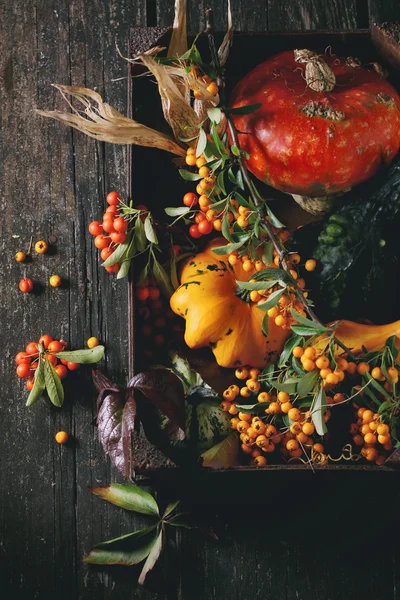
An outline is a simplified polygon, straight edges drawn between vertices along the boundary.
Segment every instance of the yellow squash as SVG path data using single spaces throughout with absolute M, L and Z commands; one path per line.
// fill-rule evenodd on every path
M 232 268 L 225 256 L 218 256 L 212 252 L 212 247 L 224 245 L 225 239 L 216 239 L 205 250 L 187 261 L 182 270 L 180 286 L 171 297 L 170 304 L 173 311 L 186 319 L 185 340 L 190 348 L 211 347 L 217 362 L 221 367 L 234 367 L 248 364 L 261 368 L 277 359 L 283 348 L 289 332 L 276 326 L 272 318 L 269 322 L 269 335 L 265 336 L 262 331 L 262 321 L 265 314 L 254 304 L 250 304 L 236 296 L 236 280 L 245 281 L 250 277 L 242 268 L 242 262 Z
M 219 366 L 232 368 L 243 364 L 261 368 L 277 360 L 291 331 L 275 325 L 274 319 L 269 319 L 269 335 L 265 336 L 262 331 L 262 321 L 265 313 L 253 303 L 248 303 L 236 295 L 236 280 L 245 281 L 250 277 L 242 268 L 241 260 L 233 268 L 229 263 L 226 256 L 217 256 L 211 248 L 225 244 L 224 239 L 217 239 L 210 243 L 205 250 L 187 261 L 182 269 L 180 286 L 171 297 L 170 303 L 172 310 L 186 320 L 185 341 L 190 348 L 211 347 Z M 339 323 L 335 336 L 356 354 L 362 353 L 362 345 L 371 351 L 382 349 L 387 338 L 393 335 L 397 336 L 396 345 L 400 351 L 400 321 L 380 326 L 360 324 L 344 320 Z M 323 337 L 318 345 L 325 348 L 326 342 Z

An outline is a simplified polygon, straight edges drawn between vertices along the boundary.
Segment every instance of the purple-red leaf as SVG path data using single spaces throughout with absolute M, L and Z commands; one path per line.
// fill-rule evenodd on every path
M 184 393 L 182 385 L 178 378 L 172 373 L 166 370 L 158 369 L 159 370 L 140 373 L 134 376 L 128 384 L 128 390 L 134 389 L 139 391 L 167 417 L 173 425 L 177 425 L 180 429 L 185 430 L 185 404 Z

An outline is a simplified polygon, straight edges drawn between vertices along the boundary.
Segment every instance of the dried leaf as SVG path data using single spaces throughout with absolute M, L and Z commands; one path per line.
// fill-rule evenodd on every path
M 131 144 L 161 149 L 180 156 L 185 156 L 186 151 L 168 136 L 124 116 L 109 105 L 104 103 L 100 95 L 94 91 L 86 88 L 71 86 L 65 86 L 53 84 L 61 93 L 66 101 L 72 109 L 72 113 L 64 113 L 57 111 L 49 111 L 37 110 L 36 112 L 42 116 L 55 119 L 80 131 L 97 140 L 117 144 Z M 83 109 L 77 111 L 67 99 L 65 95 L 69 95 L 83 105 Z
M 199 119 L 192 107 L 188 103 L 169 73 L 167 68 L 150 57 L 146 56 L 142 56 L 141 61 L 156 78 L 159 88 L 164 116 L 172 130 L 176 139 L 192 137 L 197 136 L 200 123 Z
M 218 50 L 218 55 L 219 61 L 221 66 L 224 66 L 228 58 L 230 49 L 232 45 L 233 41 L 233 22 L 232 17 L 231 4 L 230 0 L 228 0 L 227 15 L 228 24 L 228 28 L 223 40 Z
M 131 484 L 112 484 L 107 487 L 90 487 L 90 490 L 96 495 L 110 503 L 128 510 L 139 513 L 159 517 L 159 508 L 153 496 L 138 486 Z
M 187 12 L 187 4 L 186 0 L 175 0 L 175 14 L 172 33 L 168 51 L 168 57 L 174 57 L 183 55 L 188 50 L 187 41 L 187 20 L 186 16 Z

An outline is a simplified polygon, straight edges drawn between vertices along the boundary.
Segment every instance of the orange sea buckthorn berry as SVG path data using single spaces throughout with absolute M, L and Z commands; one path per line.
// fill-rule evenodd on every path
M 267 410 L 269 414 L 280 414 L 281 412 L 281 407 L 279 403 L 277 402 L 271 402 Z
M 379 424 L 377 428 L 377 433 L 380 435 L 385 435 L 389 434 L 389 426 L 386 424 Z
M 199 168 L 199 175 L 203 178 L 205 178 L 209 176 L 210 174 L 210 168 L 204 165 Z
M 278 327 L 282 327 L 286 323 L 286 319 L 281 315 L 278 315 L 275 319 L 275 323 Z
M 296 408 L 293 408 L 289 410 L 288 415 L 289 419 L 293 421 L 299 421 L 301 418 L 301 414 L 300 410 Z
M 250 389 L 246 386 L 245 386 L 240 389 L 240 395 L 245 398 L 246 398 L 250 397 L 252 393 Z
M 252 450 L 252 447 L 247 445 L 243 443 L 241 446 L 241 449 L 244 454 L 251 454 Z
M 310 259 L 305 262 L 305 267 L 306 271 L 311 272 L 313 272 L 315 269 L 317 265 L 317 263 L 315 259 Z
M 300 255 L 296 253 L 295 254 L 291 254 L 289 258 L 290 258 L 290 262 L 295 265 L 298 265 L 300 263 L 301 259 Z
M 249 390 L 253 393 L 255 393 L 259 391 L 260 389 L 260 384 L 257 380 L 253 379 L 250 379 L 246 381 L 246 385 Z
M 231 404 L 231 405 L 228 411 L 230 415 L 237 415 L 239 411 L 238 410 L 235 404 Z
M 265 456 L 256 456 L 253 460 L 254 464 L 256 467 L 265 466 L 267 465 L 267 460 Z
M 237 368 L 235 372 L 235 377 L 240 380 L 244 380 L 248 378 L 249 373 L 248 369 L 244 368 Z
M 277 307 L 276 306 L 271 308 L 267 311 L 267 313 L 270 318 L 274 318 L 278 316 L 279 315 L 279 311 Z
M 258 402 L 269 402 L 271 399 L 270 394 L 266 392 L 261 392 L 257 397 Z
M 196 164 L 196 159 L 195 155 L 191 154 L 187 154 L 185 160 L 186 164 L 189 166 L 195 166 Z
M 354 375 L 357 371 L 357 367 L 356 363 L 352 362 L 348 362 L 348 367 L 347 365 L 346 373 L 349 375 Z
M 98 338 L 94 337 L 90 337 L 87 341 L 87 345 L 90 349 L 95 347 L 99 345 L 99 341 Z
M 47 242 L 43 240 L 38 240 L 40 241 L 36 242 L 34 247 L 36 252 L 39 254 L 45 254 L 48 250 L 48 246 Z
M 52 287 L 60 287 L 62 283 L 62 278 L 58 275 L 53 275 L 49 278 L 49 282 Z
M 259 435 L 259 433 L 251 424 L 250 426 L 246 433 L 250 437 L 252 441 Z
M 367 424 L 362 425 L 361 429 L 361 433 L 364 435 L 366 435 L 368 433 L 372 433 L 372 431 L 369 425 L 369 424 L 365 423 Z
M 386 444 L 390 443 L 391 440 L 390 435 L 378 435 L 378 442 L 384 446 Z
M 264 435 L 258 435 L 256 439 L 256 445 L 262 448 L 268 445 L 268 438 Z
M 277 430 L 275 426 L 268 424 L 265 428 L 265 435 L 267 438 L 271 438 L 275 436 L 277 434 Z
M 221 407 L 223 411 L 228 412 L 229 408 L 230 408 L 231 404 L 228 400 L 225 400 L 220 403 L 220 407 Z
M 359 427 L 357 423 L 351 423 L 349 429 L 350 434 L 355 435 L 358 433 L 359 429 Z
M 237 428 L 237 426 L 240 422 L 240 419 L 236 418 L 232 418 L 230 421 L 231 428 L 234 430 L 238 429 Z
M 399 377 L 399 373 L 398 369 L 392 366 L 393 367 L 389 367 L 387 370 L 390 380 L 392 380 L 392 381 L 398 378 Z
M 258 434 L 256 435 L 264 434 L 266 429 L 266 428 L 263 422 L 260 420 L 261 421 L 252 422 L 252 429 Z
M 31 293 L 33 290 L 34 285 L 32 280 L 30 278 L 21 279 L 18 286 L 21 292 L 26 293 Z
M 339 382 L 339 377 L 334 373 L 329 373 L 326 377 L 325 379 L 326 383 L 333 386 L 338 384 Z
M 297 421 L 293 422 L 290 427 L 290 432 L 295 435 L 298 435 L 302 430 L 302 424 Z
M 284 391 L 280 391 L 279 393 L 278 391 L 277 399 L 282 403 L 288 402 L 290 401 L 290 397 L 288 393 Z
M 362 449 L 362 453 L 366 460 L 373 462 L 377 460 L 378 456 L 378 450 L 375 448 L 365 448 L 367 449 Z
M 379 367 L 374 367 L 371 372 L 371 377 L 378 380 L 382 378 L 382 369 Z
M 343 371 L 346 371 L 348 368 L 349 364 L 347 360 L 341 357 L 337 358 L 336 359 L 337 368 Z
M 293 407 L 292 403 L 290 402 L 283 402 L 281 405 L 281 409 L 282 413 L 287 414 Z
M 365 362 L 360 362 L 357 366 L 357 373 L 362 376 L 363 375 L 371 370 L 371 368 L 369 364 Z
M 306 422 L 308 423 L 304 423 L 302 427 L 302 432 L 308 436 L 310 436 L 314 434 L 315 428 L 313 424 L 314 423 Z
M 353 440 L 354 444 L 358 446 L 362 446 L 364 443 L 364 439 L 362 435 L 361 434 L 357 434 L 353 436 Z
M 252 418 L 251 414 L 240 412 L 239 412 L 238 416 L 241 421 L 251 421 L 252 419 Z
M 316 364 L 313 360 L 307 359 L 305 359 L 302 364 L 305 371 L 309 372 L 315 370 L 316 366 Z
M 304 353 L 304 349 L 300 346 L 295 346 L 292 351 L 293 356 L 296 358 L 301 358 L 301 357 Z
M 251 425 L 247 422 L 249 421 L 239 420 L 239 422 L 237 425 L 237 431 L 239 431 L 239 433 L 246 433 L 250 426 Z
M 313 445 L 313 451 L 319 453 L 323 453 L 324 451 L 324 446 L 321 444 L 319 443 L 317 443 Z
M 316 359 L 316 366 L 320 369 L 325 369 L 329 367 L 330 362 L 328 357 L 324 355 L 320 356 Z
M 231 266 L 234 266 L 238 263 L 238 259 L 239 260 L 237 256 L 233 254 L 230 254 L 228 258 L 228 261 Z
M 260 374 L 260 369 L 252 368 L 249 371 L 249 375 L 251 379 L 257 379 Z
M 375 434 L 373 433 L 366 433 L 364 436 L 364 440 L 366 444 L 372 444 L 372 445 L 376 444 L 377 440 L 377 438 Z
M 299 443 L 295 440 L 289 440 L 286 444 L 286 449 L 290 451 L 291 452 L 297 450 L 299 447 Z
M 26 254 L 24 252 L 20 251 L 15 254 L 15 260 L 18 262 L 24 262 L 26 259 Z
M 250 292 L 250 300 L 253 302 L 259 302 L 262 298 L 258 292 L 259 291 L 253 290 L 251 291 Z
M 368 423 L 374 420 L 374 413 L 372 412 L 373 411 L 368 409 L 363 412 L 362 417 L 364 423 Z
M 385 455 L 379 455 L 377 459 L 375 460 L 375 464 L 379 466 L 381 466 L 385 463 L 386 459 Z
M 345 397 L 343 393 L 338 393 L 333 396 L 333 402 L 336 403 L 340 403 L 345 401 Z
M 249 223 L 249 220 L 244 217 L 245 216 L 240 215 L 237 219 L 237 225 L 238 223 L 239 227 L 244 228 L 248 227 Z
M 304 355 L 307 359 L 314 360 L 315 360 L 316 356 L 316 352 L 315 348 L 309 347 L 308 347 L 304 349 Z
M 258 260 L 254 262 L 254 264 L 256 271 L 260 271 L 264 269 L 266 266 L 262 261 Z
M 67 443 L 69 436 L 67 435 L 69 434 L 64 431 L 60 431 L 56 434 L 55 438 L 56 442 L 63 445 Z

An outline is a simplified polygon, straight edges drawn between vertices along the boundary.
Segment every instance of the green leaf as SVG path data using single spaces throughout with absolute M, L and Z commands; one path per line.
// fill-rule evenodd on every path
M 295 309 L 291 308 L 291 313 L 294 319 L 299 323 L 311 329 L 313 329 L 324 332 L 325 331 L 331 331 L 331 329 L 326 327 L 325 327 L 319 323 L 317 323 L 299 314 Z
M 263 263 L 267 266 L 273 263 L 273 245 L 271 241 L 266 241 L 268 242 L 265 242 L 262 254 L 262 259 Z
M 168 504 L 163 514 L 162 518 L 164 519 L 166 518 L 176 509 L 180 502 L 180 500 L 178 500 L 174 502 Z
M 144 231 L 144 227 L 140 217 L 138 217 L 135 222 L 134 231 L 134 237 L 136 248 L 137 248 L 139 252 L 143 252 L 145 249 L 147 245 L 145 232 Z
M 270 218 L 270 224 L 277 228 L 284 228 L 285 226 L 275 215 L 272 211 L 267 204 L 265 204 L 265 208 L 267 213 Z
M 173 217 L 177 216 L 181 216 L 191 211 L 190 207 L 183 206 L 181 207 L 169 207 L 165 208 L 165 213 L 169 216 Z
M 248 235 L 238 242 L 233 243 L 218 247 L 212 248 L 212 250 L 215 254 L 220 255 L 225 255 L 235 251 L 242 247 L 247 241 L 248 241 L 249 237 Z
M 216 182 L 217 187 L 221 189 L 223 194 L 227 195 L 226 194 L 226 188 L 224 179 L 225 171 L 221 171 L 218 175 Z
M 253 282 L 247 281 L 242 281 L 236 280 L 237 286 L 241 289 L 252 291 L 252 290 L 261 291 L 266 290 L 277 285 L 277 281 L 273 280 L 269 281 L 257 281 Z
M 202 176 L 197 173 L 193 173 L 189 171 L 184 169 L 179 169 L 179 173 L 182 178 L 183 179 L 187 181 L 197 181 L 203 178 L 202 177 Z
M 36 403 L 43 393 L 45 389 L 44 364 L 44 363 L 40 354 L 38 361 L 38 366 L 35 371 L 34 380 L 34 385 L 27 399 L 26 406 L 31 406 Z
M 236 145 L 232 145 L 231 147 L 231 151 L 233 155 L 239 157 L 240 155 L 240 150 Z
M 264 311 L 268 311 L 272 307 L 276 306 L 279 300 L 285 292 L 287 288 L 283 288 L 275 291 L 271 293 L 271 294 L 266 301 L 260 304 L 257 304 L 257 308 Z
M 303 336 L 313 336 L 323 332 L 325 330 L 316 330 L 316 329 L 303 326 L 299 325 L 291 325 L 291 327 L 292 331 L 298 335 Z
M 229 221 L 228 218 L 228 212 L 227 210 L 224 214 L 222 222 L 222 233 L 225 239 L 226 239 L 231 242 L 232 242 L 232 237 L 229 229 L 230 227 Z
M 269 267 L 259 271 L 254 274 L 252 278 L 258 280 L 256 281 L 267 279 L 284 282 L 284 284 L 291 285 L 293 284 L 293 280 L 290 274 L 288 274 L 285 270 L 278 268 Z
M 245 188 L 243 180 L 243 176 L 241 171 L 240 168 L 239 168 L 236 175 L 236 182 L 240 189 L 244 190 Z
M 280 368 L 284 367 L 292 356 L 292 352 L 294 347 L 299 346 L 304 346 L 304 337 L 296 335 L 291 335 L 286 342 L 283 350 L 281 354 L 279 359 L 278 366 Z
M 103 267 L 108 267 L 112 266 L 117 263 L 122 262 L 124 255 L 128 250 L 131 240 L 132 233 L 129 233 L 124 243 L 118 244 L 113 252 L 101 265 Z
M 155 544 L 158 534 L 158 527 L 155 523 L 153 526 L 95 545 L 87 556 L 83 559 L 85 563 L 101 565 L 108 565 L 119 564 L 129 566 L 137 564 L 147 558 Z
M 208 118 L 213 122 L 217 124 L 219 124 L 221 120 L 222 116 L 222 112 L 220 108 L 216 107 L 212 107 L 207 110 Z
M 210 130 L 213 141 L 216 147 L 220 154 L 221 155 L 227 154 L 226 153 L 226 149 L 221 140 L 219 136 L 214 123 L 211 123 L 211 125 Z
M 314 389 L 319 377 L 319 370 L 316 370 L 309 372 L 300 379 L 297 386 L 297 394 L 301 396 L 305 396 Z
M 170 277 L 171 283 L 174 289 L 176 290 L 179 286 L 179 282 L 177 272 L 177 267 L 176 256 L 175 254 L 171 257 L 170 266 Z
M 218 201 L 214 203 L 209 205 L 209 208 L 215 210 L 217 210 L 224 209 L 226 205 L 227 199 L 225 198 L 223 199 Z
M 44 367 L 44 375 L 46 388 L 49 398 L 53 405 L 57 407 L 61 407 L 63 403 L 64 399 L 64 391 L 62 383 L 52 364 L 47 360 L 45 360 Z
M 243 115 L 250 114 L 256 111 L 261 107 L 264 105 L 261 103 L 254 103 L 256 104 L 251 104 L 240 106 L 242 107 L 228 108 L 224 109 L 225 114 L 239 114 Z
M 251 210 L 254 210 L 254 207 L 251 202 L 247 201 L 239 192 L 235 192 L 234 196 L 237 201 L 239 204 L 240 205 L 245 207 Z
M 281 391 L 285 391 L 291 395 L 296 393 L 298 383 L 288 382 L 290 383 L 282 382 L 283 383 L 274 380 L 270 382 L 272 386 L 273 387 Z
M 207 143 L 207 137 L 205 131 L 201 128 L 199 131 L 199 135 L 197 140 L 196 151 L 195 153 L 196 157 L 200 157 L 204 151 L 206 147 Z
M 183 386 L 186 395 L 189 392 L 190 388 L 203 385 L 204 383 L 200 375 L 196 371 L 191 368 L 189 363 L 186 359 L 181 357 L 178 353 L 174 352 L 169 353 L 169 358 L 171 365 L 172 369 L 175 374 L 180 380 Z
M 115 505 L 131 511 L 143 514 L 156 516 L 159 517 L 159 508 L 153 496 L 138 486 L 131 484 L 112 484 L 107 487 L 91 487 L 90 489 L 94 494 L 107 501 Z
M 393 359 L 396 359 L 398 355 L 398 351 L 396 345 L 397 336 L 395 335 L 393 335 L 386 340 L 386 345 L 390 350 L 391 353 L 393 357 Z
M 169 278 L 165 270 L 159 262 L 158 262 L 154 256 L 154 261 L 152 270 L 154 276 L 161 291 L 168 300 L 174 292 L 174 290 L 172 286 Z
M 103 358 L 105 347 L 100 345 L 90 349 L 84 349 L 72 351 L 62 351 L 54 354 L 57 358 L 66 360 L 72 362 L 83 364 L 90 364 L 95 363 L 99 361 Z
M 367 382 L 378 391 L 378 392 L 384 396 L 388 396 L 388 392 L 383 388 L 385 387 L 381 386 L 379 382 L 371 376 L 369 372 L 366 372 L 364 375 L 365 383 L 367 383 Z
M 147 240 L 151 243 L 157 244 L 158 243 L 158 239 L 152 222 L 152 218 L 150 214 L 149 212 L 144 222 L 144 229 Z
M 201 455 L 203 461 L 202 466 L 214 469 L 228 468 L 237 464 L 238 458 L 238 438 L 234 432 L 227 436 L 224 440 L 214 446 Z
M 139 585 L 143 585 L 144 584 L 147 574 L 152 570 L 160 556 L 164 545 L 165 539 L 165 534 L 162 528 L 159 533 L 158 537 L 152 548 L 150 553 L 148 556 L 138 580 Z
M 323 436 L 327 432 L 327 428 L 323 418 L 325 414 L 327 402 L 324 388 L 320 386 L 320 388 L 314 399 L 312 407 L 312 420 L 315 426 L 318 435 Z
M 262 321 L 262 331 L 265 336 L 268 336 L 269 332 L 269 323 L 270 319 L 267 313 L 265 313 L 265 314 Z
M 392 409 L 393 405 L 391 402 L 385 401 L 379 406 L 378 412 L 379 414 L 383 414 L 386 412 L 387 412 Z
M 127 276 L 129 272 L 131 262 L 130 258 L 129 260 L 124 260 L 120 266 L 120 267 L 117 274 L 117 279 L 121 279 Z

